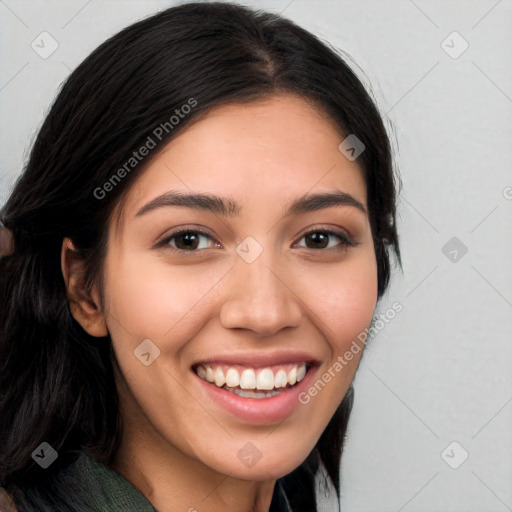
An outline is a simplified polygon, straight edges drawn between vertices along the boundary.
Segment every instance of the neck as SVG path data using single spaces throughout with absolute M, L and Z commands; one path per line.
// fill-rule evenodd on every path
M 228 510 L 236 510 L 246 512 L 268 512 L 272 498 L 275 481 L 253 482 L 236 479 L 228 476 L 202 470 L 199 464 L 182 463 L 182 457 L 171 456 L 163 457 L 161 452 L 157 455 L 152 451 L 148 453 L 127 449 L 119 449 L 112 467 L 141 492 L 159 512 L 174 512 L 178 511 L 197 512 L 204 510 L 211 512 L 224 512 Z

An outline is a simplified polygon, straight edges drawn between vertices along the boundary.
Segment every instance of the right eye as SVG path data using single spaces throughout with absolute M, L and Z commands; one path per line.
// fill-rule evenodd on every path
M 214 241 L 217 246 L 219 245 L 210 234 L 196 229 L 181 229 L 176 231 L 165 238 L 159 245 L 180 252 L 197 252 L 201 249 L 207 249 L 207 243 L 205 240 L 202 245 L 200 239 Z

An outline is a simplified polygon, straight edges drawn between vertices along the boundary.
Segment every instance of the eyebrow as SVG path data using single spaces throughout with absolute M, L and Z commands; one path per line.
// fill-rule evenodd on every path
M 137 217 L 160 208 L 165 207 L 180 206 L 208 212 L 226 217 L 235 217 L 240 216 L 242 209 L 238 203 L 229 197 L 219 196 L 206 193 L 185 193 L 177 191 L 169 191 L 157 197 L 140 208 L 135 217 Z M 365 206 L 348 193 L 337 191 L 311 194 L 306 194 L 292 201 L 287 203 L 286 217 L 314 211 L 334 206 L 351 206 L 356 208 L 367 216 L 367 210 Z

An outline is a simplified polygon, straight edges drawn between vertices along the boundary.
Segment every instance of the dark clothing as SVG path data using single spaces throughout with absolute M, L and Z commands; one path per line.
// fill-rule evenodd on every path
M 158 512 L 142 493 L 116 471 L 94 459 L 84 452 L 81 452 L 78 458 L 66 471 L 65 479 L 69 482 L 79 482 L 81 488 L 86 489 L 79 497 L 88 507 L 96 512 Z M 278 479 L 275 486 L 272 501 L 269 512 L 291 512 L 288 502 Z M 3 503 L 0 495 L 0 504 Z

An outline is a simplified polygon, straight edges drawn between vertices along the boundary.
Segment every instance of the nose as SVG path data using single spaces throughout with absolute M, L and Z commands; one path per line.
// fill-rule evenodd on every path
M 303 308 L 299 297 L 293 287 L 289 271 L 284 271 L 282 265 L 277 265 L 276 261 L 271 256 L 270 251 L 264 251 L 253 263 L 248 263 L 238 256 L 228 277 L 220 313 L 221 324 L 226 328 L 248 329 L 263 336 L 270 336 L 287 327 L 296 327 L 300 324 Z

